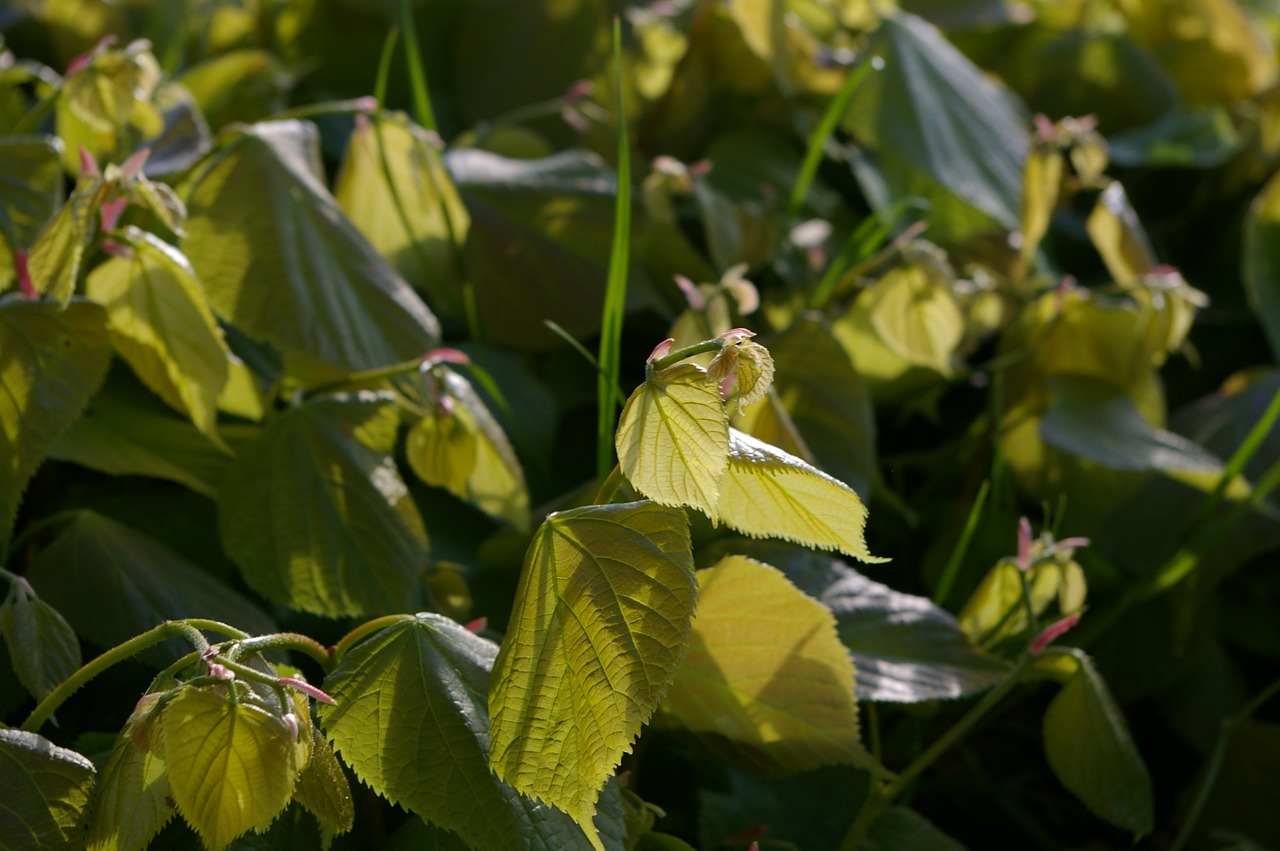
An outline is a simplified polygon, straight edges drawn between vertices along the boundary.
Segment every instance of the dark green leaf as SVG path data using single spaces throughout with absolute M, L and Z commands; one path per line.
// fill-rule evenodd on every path
M 19 580 L 17 593 L 13 601 L 0 607 L 0 630 L 8 647 L 12 664 L 20 682 L 37 701 L 44 698 L 81 666 L 80 648 L 75 633 L 62 615 L 46 601 L 38 597 L 30 597 L 22 586 L 23 580 Z
M 489 721 L 487 694 L 497 646 L 439 615 L 423 613 L 385 629 L 348 651 L 323 686 L 337 703 L 319 708 L 324 728 L 356 775 L 380 794 L 436 825 L 457 832 L 475 851 L 584 851 L 592 846 L 581 829 L 566 814 L 526 798 L 502 782 L 488 769 Z
M 241 452 L 225 481 L 219 499 L 220 530 L 227 554 L 239 565 L 248 583 L 265 596 L 302 610 L 331 617 L 412 610 L 420 599 L 419 573 L 427 562 L 427 540 L 420 516 L 390 456 L 396 437 L 399 416 L 387 397 L 325 398 L 292 408 L 274 416 L 258 440 Z
M 224 621 L 253 633 L 270 633 L 277 628 L 254 604 L 163 545 L 130 528 L 91 511 L 82 511 L 41 551 L 28 576 L 39 593 L 62 612 L 81 635 L 102 647 L 111 647 L 168 620 L 197 615 Z M 145 658 L 159 667 L 168 664 L 185 649 L 177 640 L 156 651 L 148 651 Z
M 293 120 L 258 124 L 221 150 L 187 187 L 189 217 L 182 246 L 208 292 L 214 309 L 252 335 L 321 363 L 347 369 L 366 369 L 411 359 L 436 346 L 440 334 L 436 319 L 409 286 L 354 228 L 317 177 L 317 133 L 313 125 Z
M 1245 225 L 1244 262 L 1244 282 L 1250 303 L 1271 345 L 1273 353 L 1280 353 L 1280 173 L 1269 180 L 1252 203 Z
M 0 787 L 6 791 L 0 802 L 0 840 L 5 848 L 50 851 L 75 851 L 84 847 L 83 821 L 95 771 L 92 763 L 80 754 L 54 745 L 46 739 L 33 733 L 0 729 Z
M 60 162 L 61 142 L 55 137 L 43 136 L 0 138 L 0 292 L 8 288 L 15 280 L 14 252 L 27 249 L 43 224 L 54 215 L 62 201 L 64 180 Z
M 334 833 L 341 834 L 351 830 L 354 818 L 354 804 L 348 780 L 330 745 L 318 727 L 312 727 L 312 751 L 310 760 L 299 776 L 294 795 L 296 800 Z
M 944 833 L 919 814 L 908 808 L 895 806 L 887 809 L 877 817 L 859 847 L 865 851 L 965 851 L 964 846 Z
M 111 357 L 104 310 L 94 304 L 76 302 L 63 309 L 52 303 L 0 299 L 0 352 L 4 353 L 0 368 L 0 541 L 7 540 L 22 492 L 53 441 L 74 422 L 105 376 Z

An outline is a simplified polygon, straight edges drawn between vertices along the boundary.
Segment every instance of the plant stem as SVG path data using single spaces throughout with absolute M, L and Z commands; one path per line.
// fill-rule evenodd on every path
M 320 384 L 306 389 L 302 394 L 304 399 L 310 399 L 326 393 L 336 392 L 346 389 L 354 389 L 367 384 L 418 372 L 422 366 L 423 360 L 419 358 L 384 367 L 380 367 L 351 373 L 340 379 Z
M 690 345 L 670 353 L 647 365 L 646 374 L 648 375 L 674 365 L 687 358 L 709 352 L 717 352 L 723 348 L 724 342 L 718 339 L 712 339 Z
M 968 515 L 959 539 L 951 554 L 940 578 L 932 600 L 937 605 L 941 605 L 950 592 L 964 557 L 966 555 L 989 492 L 990 480 L 984 479 Z
M 870 794 L 839 847 L 840 851 L 855 851 L 875 820 L 905 788 L 944 752 L 958 741 L 979 720 L 985 715 L 1015 686 L 1021 681 L 1034 659 L 1029 653 L 1024 653 L 1010 673 L 995 687 L 891 781 Z
M 300 652 L 316 661 L 326 673 L 332 668 L 333 660 L 330 651 L 314 639 L 302 634 L 289 632 L 253 637 L 239 643 L 240 651 L 245 652 L 261 652 L 273 649 L 293 650 Z
M 407 620 L 413 620 L 415 616 L 408 614 L 396 614 L 376 618 L 354 628 L 335 644 L 330 654 L 333 666 L 339 664 L 347 652 L 354 646 L 376 632 Z
M 342 115 L 354 113 L 369 113 L 372 106 L 376 111 L 376 107 L 369 98 L 359 98 L 321 102 L 293 107 L 273 114 L 269 120 L 276 120 L 310 118 L 329 115 Z
M 201 651 L 208 646 L 208 642 L 194 625 L 195 621 L 168 621 L 109 650 L 83 666 L 57 687 L 38 704 L 20 727 L 23 731 L 36 732 L 51 715 L 75 692 L 99 674 L 113 666 L 130 658 L 144 650 L 175 637 L 184 639 Z

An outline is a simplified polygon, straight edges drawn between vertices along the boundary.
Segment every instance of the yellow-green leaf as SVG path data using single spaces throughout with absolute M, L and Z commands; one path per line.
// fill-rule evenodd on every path
M 990 571 L 967 601 L 958 618 L 959 626 L 974 642 L 987 648 L 1007 639 L 1017 638 L 1029 627 L 1023 591 L 1023 573 L 1012 560 L 1003 559 Z M 1038 616 L 1044 614 L 1050 605 L 1056 601 L 1059 615 L 1065 615 L 1080 611 L 1084 604 L 1087 592 L 1085 576 L 1080 566 L 1070 558 L 1033 561 L 1025 574 L 1032 606 Z
M 311 758 L 299 776 L 295 794 L 296 800 L 335 834 L 341 834 L 351 830 L 354 818 L 354 804 L 347 778 L 331 747 L 317 726 L 311 729 L 312 741 Z
M 719 482 L 728 464 L 728 421 L 718 390 L 701 368 L 690 364 L 681 364 L 655 374 L 634 391 L 624 407 L 616 435 L 615 444 L 622 472 L 641 493 L 662 505 L 695 507 L 714 518 L 719 497 Z
M 928 367 L 944 375 L 952 373 L 951 357 L 964 335 L 964 320 L 946 275 L 928 263 L 912 263 L 894 269 L 864 294 L 871 324 L 885 345 L 914 365 Z
M 6 848 L 35 849 L 42 851 L 78 851 L 84 844 L 83 823 L 95 772 L 93 764 L 78 752 L 57 746 L 37 734 L 4 728 L 0 733 L 0 789 L 4 790 L 0 811 L 3 815 L 4 833 L 0 838 Z
M 208 688 L 187 687 L 162 709 L 160 742 L 174 802 L 185 820 L 195 829 L 209 849 L 224 849 L 232 840 L 250 830 L 265 828 L 277 817 L 290 800 L 300 766 L 288 729 L 280 718 L 243 700 L 234 704 L 226 696 Z
M 490 763 L 497 775 L 517 789 L 570 814 L 600 849 L 592 818 L 600 791 L 656 707 L 684 650 L 695 594 L 688 524 L 683 511 L 646 502 L 579 508 L 551 515 L 539 530 L 527 554 L 508 631 L 495 664 L 489 704 L 492 712 Z
M 228 376 L 228 351 L 208 301 L 187 259 L 178 250 L 132 225 L 114 237 L 130 245 L 130 255 L 112 257 L 92 271 L 86 282 L 86 294 L 106 308 L 113 346 L 143 382 L 173 408 L 188 415 L 201 432 L 217 441 L 217 402 Z
M 144 848 L 174 814 L 172 803 L 166 801 L 170 793 L 166 765 L 154 751 L 142 752 L 125 731 L 118 736 L 103 768 L 93 792 L 86 848 L 90 851 L 129 851 Z
M 426 290 L 436 304 L 449 305 L 457 303 L 461 278 L 459 242 L 465 239 L 470 218 L 434 144 L 422 129 L 399 114 L 381 121 L 379 126 L 363 121 L 357 123 L 335 181 L 334 194 L 339 205 L 364 236 L 411 283 Z M 382 152 L 386 158 L 386 171 L 383 167 Z
M 712 568 L 698 571 L 699 598 L 688 650 L 678 669 L 664 708 L 677 723 L 699 735 L 708 746 L 730 762 L 764 774 L 787 774 L 835 763 L 850 763 L 872 768 L 876 763 L 860 744 L 853 661 L 837 633 L 837 625 L 830 611 L 794 586 L 778 569 L 743 556 L 727 556 Z
M 1025 269 L 1030 263 L 1041 240 L 1047 231 L 1058 202 L 1064 171 L 1064 160 L 1061 152 L 1051 146 L 1036 146 L 1029 152 L 1024 166 L 1021 205 L 1021 232 L 1020 261 Z
M 1121 183 L 1113 180 L 1102 192 L 1088 218 L 1086 225 L 1090 238 L 1102 257 L 1113 279 L 1122 284 L 1132 283 L 1157 264 L 1154 252 Z
M 105 198 L 105 185 L 99 177 L 81 176 L 74 191 L 55 216 L 46 222 L 34 239 L 29 253 L 28 266 L 32 282 L 37 291 L 64 303 L 74 294 L 81 264 L 86 250 L 96 230 L 98 213 Z
M 840 551 L 864 562 L 887 561 L 869 553 L 863 536 L 867 512 L 859 497 L 851 488 L 792 455 L 737 430 L 730 428 L 730 447 L 728 468 L 720 483 L 720 498 L 713 515 L 735 530 L 754 537 L 778 537 L 815 548 Z
M 20 249 L 27 249 L 42 225 L 54 215 L 62 203 L 64 178 L 59 159 L 62 143 L 56 136 L 21 136 L 0 139 L 0 291 L 10 288 L 15 279 L 15 252 Z
M 528 492 L 520 464 L 504 432 L 468 381 L 448 370 L 441 370 L 443 389 L 452 403 L 448 412 L 438 405 L 411 428 L 406 443 L 406 455 L 414 471 L 427 483 L 445 488 L 489 514 L 504 519 L 522 530 L 528 526 Z

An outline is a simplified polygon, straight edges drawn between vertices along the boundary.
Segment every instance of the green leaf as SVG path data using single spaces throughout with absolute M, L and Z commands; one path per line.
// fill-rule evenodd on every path
M 217 402 L 228 375 L 228 351 L 222 333 L 190 264 L 182 254 L 153 235 L 131 226 L 112 237 L 128 244 L 131 255 L 110 258 L 91 272 L 86 281 L 86 295 L 106 307 L 113 346 L 143 382 L 175 410 L 187 414 L 202 433 L 217 441 Z
M 285 107 L 285 94 L 291 84 L 288 76 L 275 56 L 270 51 L 254 49 L 235 49 L 194 64 L 183 71 L 177 81 L 190 92 L 210 126 L 217 128 L 236 122 L 256 122 Z
M 0 301 L 0 349 L 5 355 L 0 367 L 0 542 L 8 539 L 21 494 L 54 439 L 77 418 L 105 376 L 111 357 L 104 312 L 96 305 L 75 302 L 64 309 L 50 303 L 8 299 Z
M 109 474 L 150 476 L 176 482 L 207 497 L 216 498 L 221 482 L 233 460 L 231 455 L 197 430 L 190 420 L 177 415 L 139 382 L 128 369 L 118 368 L 109 374 L 102 388 L 91 400 L 88 408 L 49 448 L 49 457 L 72 462 Z
M 412 610 L 418 603 L 420 592 L 418 576 L 427 559 L 427 540 L 422 521 L 391 456 L 396 437 L 399 416 L 385 397 L 334 397 L 306 403 L 275 415 L 259 438 L 242 452 L 226 478 L 219 500 L 220 531 L 226 552 L 240 567 L 248 583 L 264 596 L 302 610 L 332 617 Z
M 1087 231 L 1113 279 L 1122 284 L 1133 283 L 1156 265 L 1155 255 L 1140 221 L 1120 182 L 1112 181 L 1100 195 L 1086 222 Z
M 313 125 L 296 121 L 278 121 L 256 125 L 221 150 L 187 187 L 188 221 L 182 246 L 217 312 L 253 336 L 330 366 L 358 370 L 409 360 L 436 346 L 440 331 L 435 317 L 406 283 L 348 221 L 316 175 L 318 133 Z
M 369 242 L 411 283 L 425 290 L 436 304 L 457 305 L 463 270 L 458 266 L 462 248 L 453 241 L 465 239 L 470 217 L 444 165 L 436 145 L 423 130 L 399 113 L 376 124 L 358 120 L 335 181 L 334 194 L 339 205 Z M 383 167 L 382 151 L 386 158 L 386 172 Z
M 1280 354 L 1280 174 L 1269 180 L 1253 201 L 1246 218 L 1243 255 L 1244 263 L 1244 283 L 1251 305 L 1275 354 Z
M 893 269 L 861 296 L 858 306 L 866 310 L 871 326 L 884 344 L 911 364 L 930 368 L 945 376 L 953 373 L 952 355 L 964 336 L 964 321 L 950 284 L 948 266 L 913 262 Z
M 90 851 L 129 851 L 146 847 L 175 813 L 171 799 L 166 764 L 154 751 L 142 752 L 125 731 L 117 737 L 93 791 L 86 848 Z
M 860 141 L 877 149 L 889 190 L 886 197 L 896 199 L 920 175 L 956 200 L 1012 231 L 1018 227 L 1023 164 L 1028 145 L 1023 121 L 1009 97 L 929 24 L 909 13 L 900 12 L 885 16 L 872 38 L 869 52 L 884 62 L 883 71 L 867 76 L 856 93 L 843 125 Z
M 489 514 L 504 519 L 521 530 L 529 526 L 528 491 L 519 462 L 507 437 L 469 382 L 450 370 L 437 370 L 451 404 L 447 413 L 441 405 L 433 405 L 431 411 L 415 423 L 408 433 L 405 449 L 408 461 L 417 475 L 427 483 L 445 488 Z
M 739 427 L 762 441 L 800 456 L 808 449 L 820 468 L 852 486 L 859 494 L 869 494 L 875 471 L 875 422 L 867 385 L 830 331 L 818 323 L 803 319 L 791 324 L 781 335 L 765 340 L 777 368 L 775 384 L 777 403 L 767 398 L 748 410 L 749 424 Z M 786 423 L 773 406 L 780 403 L 791 423 Z M 798 430 L 800 441 L 797 446 L 793 432 Z
M 877 817 L 859 847 L 865 851 L 965 851 L 964 846 L 944 833 L 915 811 L 904 807 L 895 806 L 887 809 Z
M 550 515 L 537 532 L 526 557 L 507 634 L 497 659 L 489 703 L 492 710 L 491 764 L 497 775 L 519 790 L 570 814 L 600 849 L 599 840 L 591 824 L 598 794 L 657 706 L 684 651 L 695 594 L 688 524 L 683 511 L 646 502 L 578 508 Z
M 1010 670 L 1007 663 L 977 649 L 957 624 L 955 617 L 923 597 L 903 593 L 869 579 L 839 560 L 787 544 L 731 539 L 713 545 L 710 552 L 738 552 L 778 567 L 800 589 L 827 607 L 834 614 L 840 639 L 850 651 L 855 665 L 859 700 L 906 703 L 959 698 L 982 692 L 996 683 Z M 709 553 L 699 552 L 700 561 Z
M 64 177 L 59 159 L 62 146 L 59 138 L 50 136 L 25 136 L 0 139 L 0 291 L 7 289 L 15 280 L 15 251 L 29 247 L 42 225 L 55 214 L 63 200 Z
M 263 830 L 281 813 L 291 797 L 299 767 L 297 750 L 281 718 L 241 699 L 238 703 L 209 688 L 185 687 L 164 707 L 160 720 L 161 734 L 159 744 L 167 770 L 171 792 L 179 812 L 210 849 L 224 849 L 232 840 L 250 830 Z
M 312 727 L 312 756 L 299 776 L 294 794 L 295 798 L 307 811 L 312 813 L 329 830 L 336 834 L 345 833 L 351 829 L 354 819 L 354 804 L 348 780 L 330 745 L 318 727 Z
M 869 553 L 863 537 L 867 511 L 857 494 L 846 485 L 793 456 L 734 429 L 730 429 L 730 449 L 728 469 L 720 482 L 720 497 L 714 515 L 731 528 L 753 537 L 776 537 L 815 548 L 841 551 L 861 561 L 871 563 L 887 561 Z
M 477 851 L 580 851 L 592 847 L 582 830 L 564 813 L 528 799 L 499 780 L 488 768 L 489 716 L 487 697 L 497 646 L 438 614 L 421 613 L 380 631 L 345 654 L 323 685 L 336 703 L 319 707 L 320 720 L 342 757 L 360 779 L 389 800 L 443 828 L 453 831 Z
M 723 769 L 724 783 L 702 785 L 697 791 L 699 848 L 720 850 L 735 847 L 730 838 L 739 838 L 743 832 L 767 826 L 768 832 L 763 847 L 784 851 L 806 851 L 838 848 L 872 783 L 872 778 L 865 772 L 848 765 L 829 765 L 811 771 L 774 778 L 763 778 L 733 769 Z M 838 805 L 832 806 L 831 790 L 843 791 Z
M 161 623 L 195 615 L 224 621 L 255 634 L 271 633 L 278 627 L 252 602 L 163 545 L 118 522 L 91 511 L 80 511 L 39 554 L 28 575 L 35 589 L 62 612 L 81 635 L 99 646 L 110 648 Z M 160 668 L 190 648 L 175 640 L 145 654 L 146 660 Z
M 34 733 L 4 729 L 0 733 L 0 787 L 7 791 L 0 803 L 0 834 L 7 848 L 38 849 L 45 851 L 75 851 L 84 846 L 83 825 L 95 771 L 93 763 L 77 752 L 56 746 L 46 739 Z
M 876 762 L 860 744 L 853 661 L 838 636 L 834 619 L 828 610 L 795 587 L 775 568 L 742 556 L 727 556 L 712 568 L 698 571 L 699 599 L 687 653 L 678 668 L 664 709 L 679 725 L 701 736 L 723 759 L 767 776 L 797 772 L 841 762 L 871 768 Z
M 1114 702 L 1105 683 L 1087 656 L 1078 653 L 1079 667 L 1051 703 L 1044 717 L 1044 743 L 1048 761 L 1058 779 L 1096 815 L 1112 824 L 1138 835 L 1148 834 L 1154 828 L 1154 802 L 1150 775 L 1129 734 L 1123 715 Z
M 1046 442 L 1058 449 L 1116 470 L 1147 470 L 1217 473 L 1223 467 L 1220 460 L 1190 440 L 1156 427 L 1147 422 L 1130 397 L 1100 381 L 1087 377 L 1061 375 L 1050 380 L 1054 396 L 1040 425 L 1040 434 Z
M 695 507 L 715 519 L 720 495 L 720 481 L 728 466 L 728 420 L 716 385 L 710 381 L 702 368 L 692 364 L 681 364 L 655 373 L 634 391 L 623 409 L 616 434 L 615 443 L 622 472 L 641 493 L 662 505 Z
M 26 580 L 18 579 L 16 599 L 0 607 L 0 629 L 8 648 L 13 667 L 24 688 L 39 702 L 79 668 L 81 664 L 80 647 L 75 633 L 62 615 L 44 599 L 29 596 L 23 586 Z
M 106 195 L 106 186 L 98 176 L 86 175 L 79 179 L 73 192 L 54 217 L 47 221 L 33 240 L 29 254 L 29 271 L 35 290 L 64 303 L 74 294 L 85 253 L 96 232 L 99 212 Z

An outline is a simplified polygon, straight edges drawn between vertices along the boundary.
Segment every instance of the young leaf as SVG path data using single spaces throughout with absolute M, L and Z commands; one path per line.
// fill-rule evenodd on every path
M 441 827 L 455 832 L 476 851 L 581 851 L 592 847 L 581 829 L 565 813 L 534 802 L 500 781 L 488 768 L 489 724 L 487 697 L 497 646 L 437 614 L 423 613 L 382 630 L 350 650 L 324 682 L 325 690 L 335 698 L 335 704 L 319 706 L 320 720 L 344 760 L 365 783 L 392 802 Z
M 168 619 L 179 619 L 197 611 L 204 617 L 222 620 L 253 633 L 275 632 L 275 623 L 247 598 L 158 542 L 122 524 L 91 511 L 80 511 L 38 555 L 28 577 L 42 597 L 58 607 L 84 638 L 102 647 L 112 647 Z M 141 657 L 158 667 L 171 663 L 176 652 L 186 652 L 177 640 Z
M 221 849 L 246 831 L 264 829 L 281 813 L 290 799 L 299 769 L 297 753 L 285 724 L 279 717 L 244 701 L 233 703 L 228 697 L 208 688 L 186 687 L 165 706 L 160 721 L 161 731 L 160 744 L 173 798 L 181 815 L 203 839 L 207 848 Z
M 507 437 L 469 382 L 451 371 L 442 369 L 444 389 L 453 404 L 448 414 L 439 408 L 420 420 L 410 429 L 406 443 L 406 455 L 415 472 L 427 483 L 444 487 L 492 516 L 504 519 L 520 529 L 528 528 L 528 493 L 523 472 Z
M 257 124 L 218 153 L 188 188 L 188 218 L 183 246 L 216 311 L 252 335 L 330 366 L 364 370 L 408 360 L 436 346 L 440 331 L 435 317 L 406 283 L 348 221 L 313 171 L 318 135 L 313 125 L 290 120 Z
M 929 368 L 943 375 L 950 375 L 952 371 L 951 357 L 964 335 L 964 320 L 946 275 L 929 263 L 915 262 L 891 270 L 863 295 L 870 322 L 884 344 L 912 364 Z
M 75 633 L 62 615 L 44 599 L 29 596 L 20 589 L 16 599 L 7 605 L 0 606 L 0 630 L 8 647 L 11 662 L 20 682 L 38 702 L 45 697 L 81 666 L 80 648 Z
M 940 830 L 914 810 L 897 806 L 889 808 L 878 817 L 859 846 L 864 851 L 949 851 L 966 851 L 964 846 Z
M 592 822 L 597 796 L 664 694 L 686 644 L 695 593 L 688 524 L 683 511 L 646 502 L 577 508 L 551 515 L 538 530 L 526 557 L 507 634 L 496 661 L 489 705 L 492 709 L 491 765 L 498 776 L 519 790 L 570 814 L 600 849 Z
M 354 804 L 347 778 L 331 747 L 318 727 L 312 727 L 312 747 L 311 758 L 299 776 L 294 795 L 296 800 L 334 834 L 341 834 L 351 830 L 354 818 Z
M 4 729 L 0 733 L 0 788 L 5 789 L 4 802 L 0 805 L 5 831 L 3 839 L 7 847 L 75 851 L 83 846 L 83 824 L 95 773 L 94 765 L 79 753 L 53 745 L 50 741 L 34 733 Z
M 717 517 L 731 528 L 754 537 L 777 537 L 810 547 L 841 551 L 861 561 L 871 563 L 888 561 L 868 553 L 863 534 L 867 513 L 864 505 L 852 489 L 801 460 L 735 429 L 730 429 L 729 467 L 720 482 L 720 495 L 713 518 Z
M 64 177 L 59 159 L 62 142 L 55 136 L 27 136 L 0 139 L 0 292 L 10 287 L 15 277 L 15 252 L 29 247 L 42 225 L 54 215 L 62 202 Z
M 173 408 L 188 415 L 200 431 L 216 441 L 217 400 L 228 376 L 228 350 L 214 315 L 188 261 L 180 252 L 152 235 L 131 226 L 112 237 L 127 243 L 132 250 L 129 256 L 112 257 L 88 274 L 85 293 L 106 308 L 113 346 L 141 380 Z
M 1020 210 L 1021 242 L 1019 249 L 1019 260 L 1024 269 L 1029 267 L 1041 240 L 1047 232 L 1058 203 L 1063 181 L 1065 162 L 1061 151 L 1048 144 L 1039 144 L 1031 149 L 1024 164 Z
M 728 465 L 729 431 L 727 416 L 717 389 L 701 368 L 691 364 L 680 364 L 656 373 L 633 392 L 622 412 L 615 440 L 621 471 L 639 491 L 661 505 L 696 507 L 714 519 L 719 498 L 719 482 Z
M 1122 284 L 1132 283 L 1156 265 L 1155 254 L 1121 183 L 1113 180 L 1100 195 L 1086 222 L 1087 231 L 1113 279 Z
M 95 176 L 82 176 L 77 183 L 76 188 L 55 216 L 47 221 L 33 240 L 29 254 L 29 271 L 36 290 L 64 304 L 74 293 L 84 255 L 96 231 L 99 211 L 105 198 L 106 189 L 101 179 Z
M 0 350 L 6 354 L 0 369 L 0 541 L 7 540 L 23 489 L 39 465 L 53 440 L 77 418 L 106 374 L 111 355 L 103 311 L 96 305 L 75 302 L 64 309 L 50 303 L 6 299 L 0 302 Z
M 1130 736 L 1122 713 L 1115 704 L 1105 683 L 1087 656 L 1080 654 L 1078 668 L 1049 706 L 1044 717 L 1044 743 L 1048 761 L 1058 779 L 1097 816 L 1136 835 L 1148 834 L 1154 828 L 1154 802 L 1150 775 Z
M 776 568 L 742 556 L 727 556 L 712 568 L 698 571 L 699 599 L 688 650 L 678 669 L 663 709 L 681 726 L 697 734 L 729 761 L 763 774 L 785 774 L 837 763 L 850 763 L 870 768 L 876 763 L 860 744 L 853 662 L 837 635 L 831 612 L 792 585 Z
M 251 586 L 267 597 L 306 611 L 331 617 L 412 610 L 419 595 L 418 575 L 427 558 L 427 536 L 416 508 L 389 455 L 394 446 L 398 421 L 394 407 L 381 397 L 323 399 L 292 408 L 274 417 L 258 440 L 240 455 L 227 477 L 219 499 L 219 519 L 223 544 Z
M 174 815 L 165 763 L 154 751 L 144 752 L 136 747 L 127 732 L 122 732 L 116 739 L 93 791 L 86 847 L 88 851 L 129 851 L 146 847 L 152 839 Z

